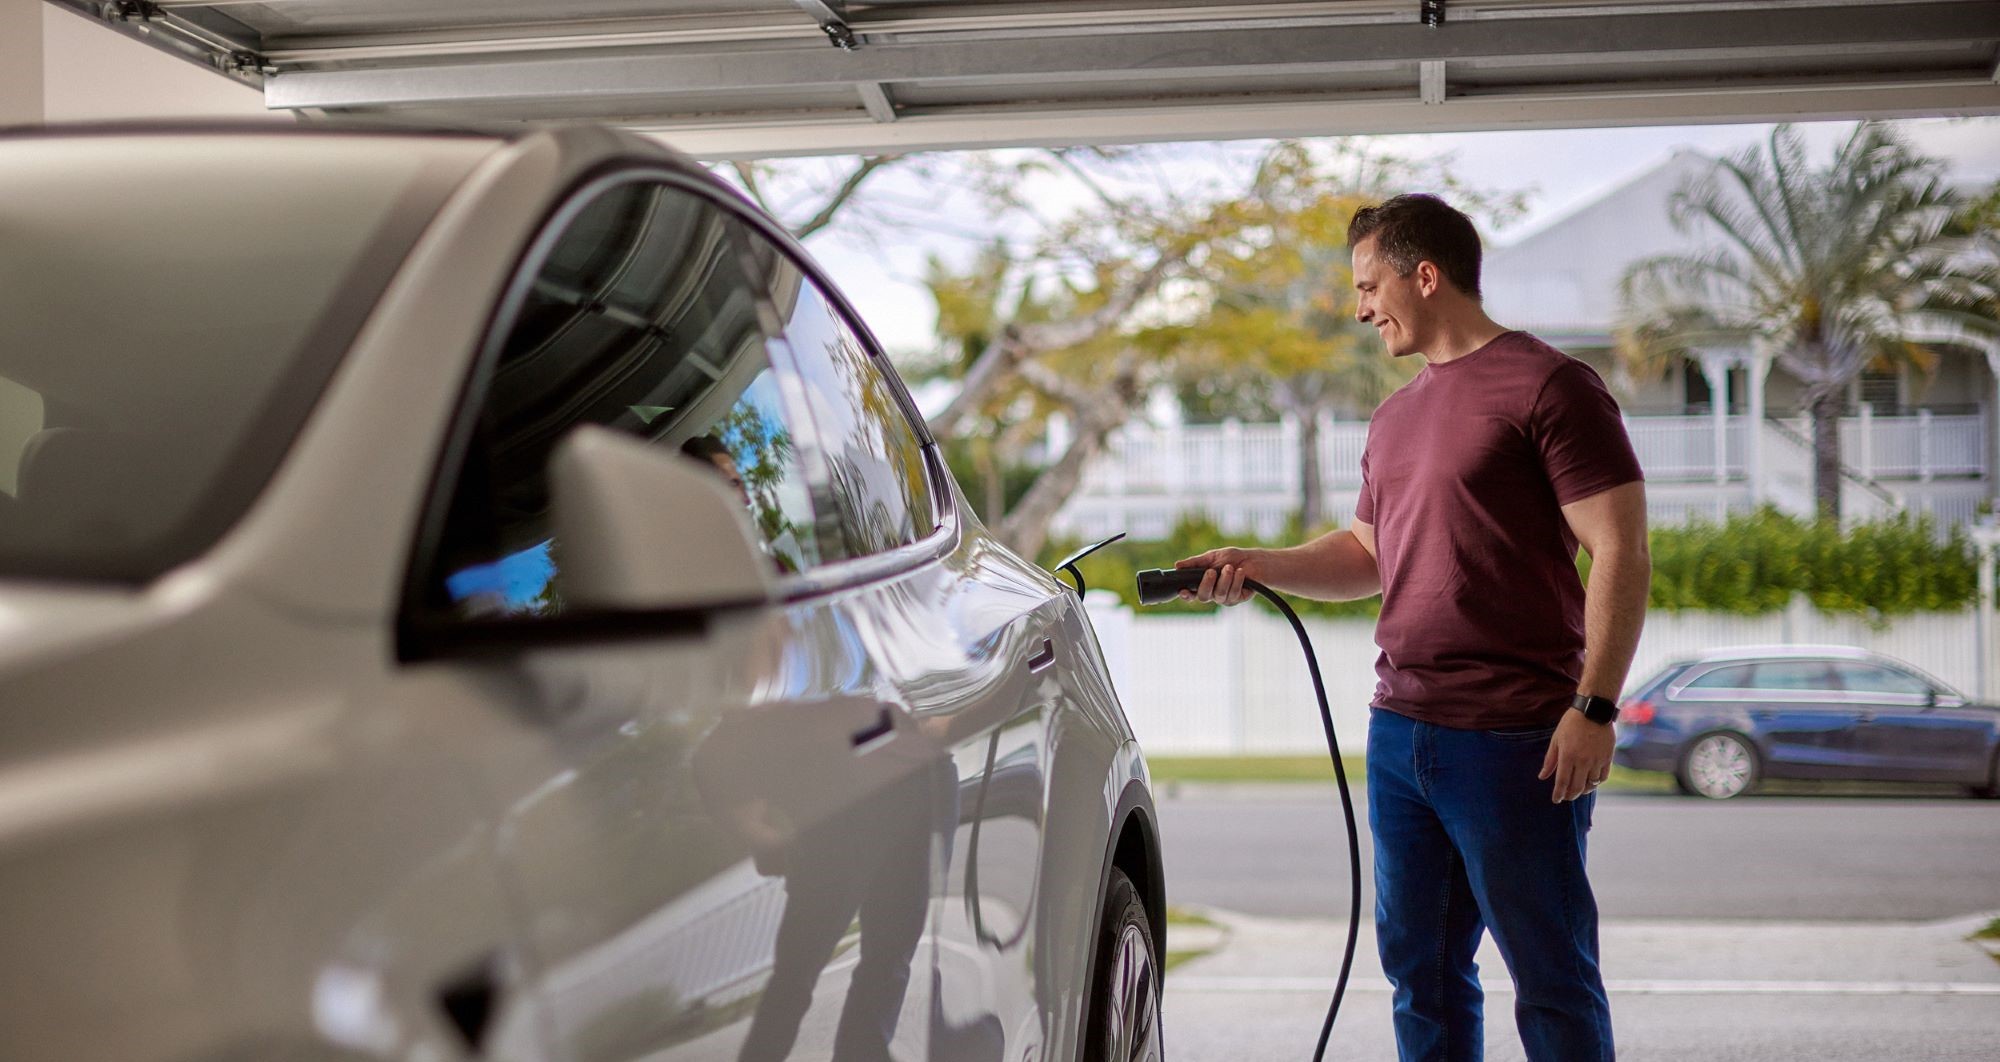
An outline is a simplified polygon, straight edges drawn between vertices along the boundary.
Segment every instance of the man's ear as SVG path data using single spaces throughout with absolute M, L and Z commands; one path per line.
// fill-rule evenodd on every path
M 1441 274 L 1435 263 L 1425 260 L 1419 262 L 1416 267 L 1415 274 L 1420 294 L 1426 297 L 1436 294 L 1441 284 Z

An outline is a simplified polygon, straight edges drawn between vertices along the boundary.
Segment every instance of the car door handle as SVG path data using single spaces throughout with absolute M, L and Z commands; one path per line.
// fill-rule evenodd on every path
M 1776 713 L 1772 710 L 1766 709 L 1757 709 L 1750 713 L 1754 719 L 1763 720 L 1768 720 L 1774 717 Z
M 893 718 L 889 707 L 885 706 L 880 709 L 877 719 L 871 724 L 852 733 L 851 738 L 854 754 L 861 755 L 870 752 L 884 744 L 893 736 L 894 729 Z
M 1868 723 L 1874 721 L 1875 717 L 1875 713 L 1871 711 L 1865 711 L 1858 713 L 1857 719 L 1860 723 Z
M 1037 673 L 1047 669 L 1054 664 L 1056 657 L 1055 648 L 1051 639 L 1043 638 L 1041 650 L 1027 661 L 1028 670 Z

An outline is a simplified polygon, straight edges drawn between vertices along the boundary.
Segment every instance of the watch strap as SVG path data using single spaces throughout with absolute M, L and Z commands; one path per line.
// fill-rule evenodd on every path
M 1590 721 L 1601 724 L 1608 724 L 1614 722 L 1620 713 L 1615 701 L 1603 697 L 1578 693 L 1573 698 L 1572 707 L 1583 714 Z

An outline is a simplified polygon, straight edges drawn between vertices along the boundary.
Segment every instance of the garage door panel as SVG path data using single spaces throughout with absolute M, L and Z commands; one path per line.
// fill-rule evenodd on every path
M 680 0 L 269 0 L 263 3 L 105 5 L 89 0 L 48 0 L 94 17 L 116 6 L 108 25 L 262 87 L 272 108 L 469 120 L 601 120 L 673 135 L 734 155 L 877 150 L 1595 124 L 2000 113 L 2000 3 L 1987 0 L 1445 0 L 1442 26 L 1422 25 L 1417 0 L 1067 0 Z M 745 134 L 725 143 L 713 135 L 729 128 Z
M 178 7 L 217 7 L 259 32 L 266 44 L 302 43 L 325 37 L 378 37 L 402 33 L 443 31 L 470 36 L 482 33 L 513 33 L 536 26 L 551 32 L 582 32 L 588 24 L 619 20 L 693 24 L 705 21 L 784 18 L 799 21 L 799 8 L 785 0 L 563 0 L 280 0 L 260 4 L 174 5 Z

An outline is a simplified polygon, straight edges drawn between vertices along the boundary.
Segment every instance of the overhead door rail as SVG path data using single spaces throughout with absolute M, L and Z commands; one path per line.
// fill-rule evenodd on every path
M 649 4 L 626 0 L 304 0 L 259 4 L 50 0 L 263 89 L 269 106 L 312 114 L 388 115 L 427 121 L 596 120 L 660 132 L 705 155 L 769 154 L 1354 132 L 1793 118 L 2000 113 L 2000 0 L 1075 0 L 698 0 Z
M 166 5 L 148 0 L 56 0 L 56 5 L 102 21 L 153 46 L 248 84 L 261 86 L 263 75 L 275 71 L 256 50 L 260 35 L 253 28 L 213 9 L 210 5 Z

